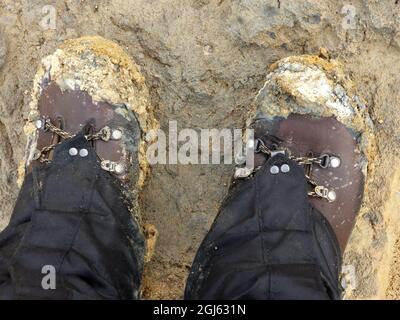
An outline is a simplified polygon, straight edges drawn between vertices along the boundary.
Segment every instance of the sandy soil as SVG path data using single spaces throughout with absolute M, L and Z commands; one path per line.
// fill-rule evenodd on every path
M 400 97 L 400 3 L 396 0 L 354 0 L 350 8 L 347 1 L 226 0 L 144 0 L 54 1 L 55 25 L 48 24 L 51 13 L 41 11 L 50 2 L 46 0 L 0 0 L 0 228 L 5 228 L 18 193 L 17 180 L 17 167 L 22 158 L 26 139 L 22 129 L 27 116 L 33 77 L 41 58 L 53 52 L 62 40 L 85 35 L 100 35 L 119 43 L 140 66 L 150 92 L 150 98 L 162 128 L 168 130 L 168 120 L 177 120 L 179 128 L 242 128 L 246 121 L 246 111 L 253 98 L 264 82 L 268 66 L 282 58 L 293 55 L 318 53 L 320 47 L 326 48 L 332 57 L 342 62 L 355 84 L 355 89 L 366 101 L 369 115 L 373 121 L 378 148 L 370 164 L 372 168 L 366 191 L 366 205 L 361 212 L 345 256 L 348 283 L 346 298 L 400 298 L 400 253 L 399 226 L 400 180 L 399 159 L 400 131 L 398 130 Z M 155 165 L 140 198 L 146 222 L 156 225 L 159 233 L 153 260 L 147 264 L 143 287 L 144 297 L 149 298 L 181 298 L 187 273 L 196 250 L 215 216 L 221 201 L 226 193 L 233 168 L 227 165 L 211 166 Z

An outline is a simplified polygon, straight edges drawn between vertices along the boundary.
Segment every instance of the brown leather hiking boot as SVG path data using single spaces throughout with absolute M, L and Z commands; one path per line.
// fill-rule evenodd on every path
M 255 162 L 255 172 L 267 159 L 281 152 L 303 166 L 308 183 L 308 191 L 312 205 L 322 213 L 332 226 L 343 253 L 346 246 L 358 212 L 362 203 L 368 152 L 371 146 L 370 133 L 373 129 L 365 106 L 353 92 L 350 80 L 345 76 L 339 63 L 322 59 L 316 56 L 301 56 L 286 58 L 274 64 L 264 86 L 256 96 L 256 115 L 250 126 L 254 131 L 256 149 Z M 286 167 L 282 168 L 270 168 L 277 174 L 291 169 Z
M 144 80 L 137 67 L 116 44 L 98 37 L 87 37 L 65 42 L 54 54 L 44 59 L 34 82 L 30 120 L 25 129 L 28 139 L 25 167 L 27 171 L 9 224 L 0 237 L 0 272 L 5 280 L 0 295 L 4 299 L 140 299 L 140 285 L 146 257 L 146 237 L 156 237 L 156 231 L 145 232 L 146 226 L 141 223 L 138 195 L 147 171 L 144 136 L 155 124 L 147 98 L 148 94 Z M 44 266 L 54 273 L 54 283 L 50 285 L 44 281 Z
M 56 146 L 66 140 L 70 139 L 83 130 L 86 137 L 91 143 L 96 152 L 103 169 L 118 177 L 128 193 L 137 193 L 144 181 L 148 168 L 145 156 L 145 143 L 143 137 L 157 125 L 148 102 L 148 91 L 136 64 L 125 54 L 121 48 L 112 42 L 99 37 L 84 37 L 78 39 L 66 41 L 54 54 L 44 58 L 36 76 L 32 98 L 30 120 L 25 129 L 28 136 L 28 142 L 25 165 L 28 171 L 40 163 L 50 163 Z M 86 157 L 88 150 L 72 148 L 68 151 L 71 157 Z
M 27 135 L 27 145 L 25 159 L 19 170 L 19 181 L 21 185 L 26 172 L 31 172 L 34 166 L 51 165 L 56 149 L 63 143 L 73 140 L 83 133 L 91 148 L 71 146 L 67 156 L 91 159 L 93 149 L 97 158 L 97 165 L 114 177 L 113 181 L 117 181 L 126 204 L 149 242 L 144 260 L 149 261 L 153 252 L 157 232 L 149 233 L 147 229 L 155 230 L 154 226 L 142 222 L 138 200 L 138 195 L 144 183 L 148 170 L 146 155 L 147 144 L 151 143 L 148 133 L 157 128 L 158 124 L 154 117 L 152 108 L 149 102 L 149 93 L 138 67 L 118 45 L 100 37 L 85 37 L 64 42 L 55 53 L 43 59 L 35 78 L 30 107 L 30 120 L 24 128 Z
M 342 263 L 342 256 L 362 200 L 368 152 L 370 144 L 368 115 L 359 99 L 348 89 L 351 85 L 336 62 L 324 60 L 316 56 L 288 57 L 274 64 L 264 86 L 257 95 L 255 109 L 248 126 L 254 130 L 254 137 L 247 133 L 248 153 L 246 159 L 238 155 L 234 180 L 214 222 L 196 254 L 188 279 L 185 292 L 185 299 L 340 299 L 342 292 L 339 280 Z

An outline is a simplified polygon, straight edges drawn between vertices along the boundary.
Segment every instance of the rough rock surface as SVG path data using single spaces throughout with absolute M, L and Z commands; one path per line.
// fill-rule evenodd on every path
M 302 54 L 317 54 L 322 46 L 329 55 L 344 64 L 345 71 L 352 79 L 359 95 L 365 99 L 367 111 L 373 122 L 378 149 L 372 164 L 376 167 L 371 181 L 367 186 L 370 207 L 359 216 L 345 259 L 348 270 L 355 272 L 355 277 L 349 276 L 351 285 L 347 287 L 346 297 L 355 298 L 400 298 L 398 229 L 400 225 L 398 210 L 400 199 L 400 182 L 399 158 L 400 133 L 398 129 L 400 97 L 398 87 L 400 75 L 400 3 L 396 0 L 353 0 L 351 6 L 346 1 L 288 0 L 134 0 L 58 1 L 50 9 L 46 0 L 1 0 L 0 5 L 0 228 L 6 225 L 18 192 L 16 171 L 24 152 L 25 140 L 23 125 L 28 115 L 31 89 L 35 72 L 41 58 L 53 52 L 62 40 L 85 35 L 99 35 L 119 43 L 141 68 L 162 129 L 167 130 L 169 120 L 177 120 L 179 128 L 242 128 L 245 124 L 248 107 L 265 81 L 268 66 L 282 58 Z M 220 203 L 227 191 L 232 167 L 224 164 L 204 166 L 196 165 L 154 165 L 141 199 L 145 219 L 160 231 L 153 259 L 147 266 L 143 289 L 146 298 L 181 298 L 187 272 L 199 243 L 216 215 Z

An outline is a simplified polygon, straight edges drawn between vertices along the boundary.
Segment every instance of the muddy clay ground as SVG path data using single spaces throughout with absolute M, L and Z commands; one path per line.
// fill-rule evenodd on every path
M 400 242 L 399 236 L 400 171 L 399 167 L 400 135 L 398 128 L 400 121 L 400 4 L 398 0 L 343 1 L 175 0 L 39 1 L 0 0 L 0 229 L 7 225 L 18 192 L 16 168 L 23 157 L 26 138 L 22 129 L 27 116 L 33 77 L 41 58 L 53 52 L 61 41 L 85 35 L 100 35 L 119 43 L 142 69 L 161 128 L 167 130 L 169 120 L 177 120 L 179 128 L 243 128 L 246 112 L 253 98 L 264 82 L 268 66 L 282 58 L 293 55 L 318 53 L 321 47 L 327 49 L 331 57 L 343 63 L 359 94 L 365 101 L 374 126 L 378 148 L 371 159 L 364 204 L 345 255 L 345 269 L 348 281 L 345 298 L 400 298 Z M 233 168 L 229 165 L 158 165 L 153 167 L 141 197 L 141 205 L 145 220 L 160 230 L 153 260 L 147 264 L 143 284 L 144 298 L 181 299 L 186 277 L 196 250 L 218 211 L 219 204 L 226 194 Z

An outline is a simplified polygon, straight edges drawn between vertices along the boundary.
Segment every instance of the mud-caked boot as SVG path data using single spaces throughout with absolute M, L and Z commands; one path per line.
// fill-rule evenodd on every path
M 148 101 L 148 93 L 144 80 L 137 67 L 118 45 L 99 37 L 85 37 L 67 41 L 52 55 L 44 58 L 35 79 L 30 108 L 30 120 L 25 129 L 28 139 L 26 158 L 19 171 L 26 173 L 18 200 L 9 225 L 0 237 L 0 278 L 9 277 L 0 290 L 0 298 L 109 299 L 135 299 L 139 297 L 141 277 L 146 246 L 142 230 L 138 205 L 138 195 L 147 173 L 145 134 L 157 126 Z M 43 280 L 47 273 L 54 274 L 53 282 L 51 277 Z
M 351 93 L 351 85 L 335 61 L 327 61 L 315 56 L 288 57 L 273 65 L 264 86 L 259 92 L 255 102 L 255 114 L 249 122 L 249 128 L 254 129 L 254 139 L 250 144 L 255 153 L 253 164 L 246 163 L 236 169 L 235 177 L 229 192 L 211 229 L 198 252 L 191 271 L 186 289 L 186 297 L 198 299 L 339 299 L 341 295 L 340 276 L 341 258 L 362 202 L 368 154 L 373 142 L 368 140 L 372 127 L 362 101 Z

